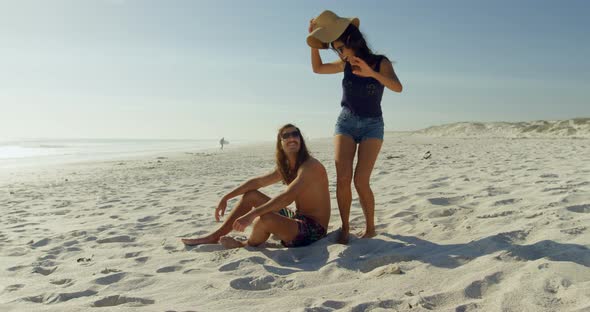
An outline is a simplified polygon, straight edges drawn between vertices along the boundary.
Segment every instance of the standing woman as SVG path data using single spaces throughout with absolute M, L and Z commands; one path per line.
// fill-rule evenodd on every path
M 386 56 L 373 54 L 358 27 L 360 22 L 358 18 L 343 18 L 330 11 L 326 10 L 310 22 L 307 42 L 311 49 L 311 60 L 313 72 L 319 74 L 329 74 L 344 73 L 342 82 L 343 94 L 341 102 L 342 110 L 336 123 L 334 140 L 335 148 L 335 160 L 337 175 L 337 200 L 342 222 L 342 227 L 338 242 L 344 244 L 348 243 L 349 233 L 349 217 L 352 198 L 351 183 L 353 179 L 366 220 L 366 227 L 363 238 L 376 236 L 374 220 L 375 201 L 369 182 L 372 171 L 383 142 L 384 126 L 381 107 L 381 103 L 384 87 L 396 92 L 402 92 L 402 86 L 393 69 L 392 64 Z M 318 49 L 332 48 L 338 55 L 340 59 L 331 63 L 323 63 Z M 353 161 L 358 149 L 357 165 L 353 173 Z

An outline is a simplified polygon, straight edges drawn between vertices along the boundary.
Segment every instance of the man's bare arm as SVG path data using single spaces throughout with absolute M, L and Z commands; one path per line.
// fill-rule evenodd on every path
M 227 205 L 227 201 L 232 198 L 246 193 L 246 192 L 258 189 L 278 182 L 282 180 L 281 176 L 276 168 L 274 171 L 268 174 L 255 178 L 249 180 L 232 191 L 223 197 L 220 201 L 214 213 L 216 221 L 220 221 L 221 217 L 224 216 Z
M 282 180 L 281 176 L 278 170 L 276 168 L 273 172 L 251 179 L 247 181 L 223 197 L 226 201 L 237 196 L 244 194 L 249 191 L 256 190 L 276 183 Z
M 318 164 L 310 163 L 305 164 L 300 168 L 300 172 L 293 182 L 288 187 L 285 191 L 270 200 L 266 203 L 252 210 L 248 213 L 254 216 L 260 216 L 270 212 L 278 211 L 292 203 L 296 199 L 297 195 L 301 193 L 309 182 L 314 176 L 313 171 Z

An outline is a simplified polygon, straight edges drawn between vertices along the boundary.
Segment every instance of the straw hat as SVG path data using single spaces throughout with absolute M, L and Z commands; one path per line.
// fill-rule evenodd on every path
M 311 47 L 321 49 L 327 49 L 329 44 L 337 39 L 346 29 L 350 23 L 359 28 L 360 20 L 354 16 L 354 18 L 340 17 L 333 12 L 328 10 L 326 10 L 314 19 L 315 24 L 314 29 L 307 37 L 307 44 Z

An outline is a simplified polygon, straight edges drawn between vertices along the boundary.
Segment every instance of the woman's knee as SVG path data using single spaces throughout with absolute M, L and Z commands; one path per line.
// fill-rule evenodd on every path
M 369 177 L 359 176 L 361 175 L 355 175 L 354 180 L 355 189 L 358 191 L 365 191 L 370 190 L 370 184 Z
M 337 177 L 337 187 L 341 188 L 344 187 L 350 187 L 350 186 L 352 182 L 352 174 L 338 174 Z

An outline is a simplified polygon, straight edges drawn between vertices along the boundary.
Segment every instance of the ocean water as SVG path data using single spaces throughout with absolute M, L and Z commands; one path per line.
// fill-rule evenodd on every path
M 148 140 L 104 139 L 43 139 L 41 140 L 24 140 L 0 141 L 0 168 L 11 168 L 15 167 L 90 161 L 111 160 L 129 158 L 165 152 L 192 152 L 208 150 L 220 150 L 219 140 Z M 232 141 L 230 145 L 226 145 L 224 149 L 233 148 L 237 146 L 249 143 L 245 141 L 239 142 Z

